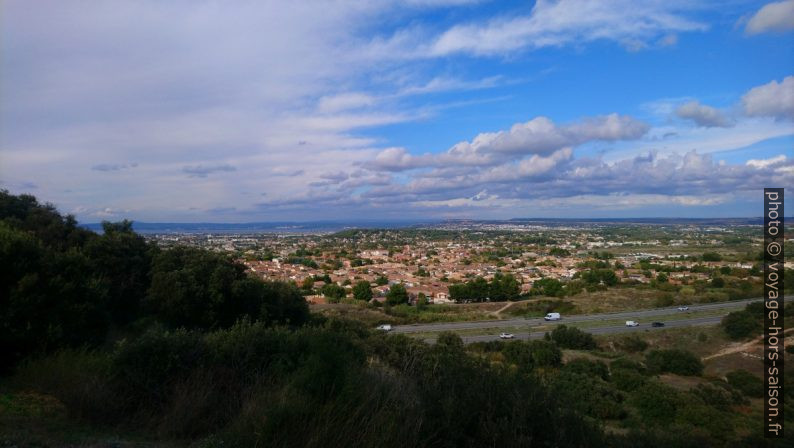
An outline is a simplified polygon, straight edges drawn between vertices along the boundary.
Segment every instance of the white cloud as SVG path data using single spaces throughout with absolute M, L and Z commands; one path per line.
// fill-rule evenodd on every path
M 745 31 L 748 34 L 756 34 L 768 32 L 781 32 L 794 29 L 794 0 L 784 0 L 786 1 L 774 2 L 765 5 L 751 17 L 746 26 Z
M 328 113 L 343 111 L 365 107 L 373 105 L 375 103 L 375 99 L 371 96 L 367 94 L 358 92 L 353 92 L 341 94 L 321 97 L 319 101 L 318 108 L 319 112 Z
M 749 116 L 758 116 L 773 117 L 777 119 L 794 119 L 794 76 L 786 76 L 780 84 L 775 80 L 761 86 L 755 87 L 748 91 L 742 98 L 743 105 L 745 114 Z
M 426 51 L 432 55 L 443 55 L 460 52 L 482 55 L 502 54 L 526 48 L 530 49 L 565 45 L 598 40 L 608 40 L 617 42 L 633 50 L 638 50 L 646 46 L 648 41 L 677 32 L 703 31 L 708 28 L 705 24 L 687 19 L 680 12 L 686 9 L 686 3 L 671 1 L 649 1 L 639 2 L 627 0 L 608 1 L 598 0 L 564 0 L 556 1 L 538 0 L 533 8 L 531 14 L 524 16 L 499 18 L 483 24 L 456 25 L 436 39 Z
M 701 104 L 697 101 L 691 101 L 679 106 L 676 110 L 676 115 L 681 118 L 693 120 L 698 126 L 705 127 L 730 127 L 735 124 L 726 117 L 718 110 L 710 106 Z
M 781 155 L 767 159 L 751 159 L 746 162 L 746 165 L 756 168 L 763 169 L 771 166 L 780 164 L 786 161 L 787 157 L 781 154 Z

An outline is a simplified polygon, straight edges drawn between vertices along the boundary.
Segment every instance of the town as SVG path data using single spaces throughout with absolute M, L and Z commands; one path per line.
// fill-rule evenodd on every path
M 758 227 L 750 224 L 716 226 L 712 224 L 534 223 L 494 222 L 454 222 L 428 227 L 381 230 L 351 229 L 319 235 L 261 234 L 152 234 L 147 237 L 162 246 L 185 244 L 234 254 L 252 274 L 263 279 L 291 282 L 300 288 L 309 303 L 315 305 L 344 302 L 367 302 L 376 307 L 382 305 L 420 305 L 500 301 L 526 299 L 534 296 L 569 297 L 616 288 L 668 292 L 660 298 L 675 296 L 679 302 L 735 300 L 760 295 L 759 255 L 760 241 Z

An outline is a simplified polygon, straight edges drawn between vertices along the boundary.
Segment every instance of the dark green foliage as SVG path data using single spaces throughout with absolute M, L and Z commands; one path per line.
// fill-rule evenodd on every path
M 732 339 L 741 339 L 746 338 L 760 332 L 762 328 L 762 322 L 750 312 L 745 310 L 730 313 L 723 318 L 721 322 L 721 325 L 726 334 Z
M 719 253 L 713 252 L 705 252 L 702 256 L 703 261 L 710 262 L 715 262 L 722 261 L 722 257 Z
M 246 275 L 244 266 L 233 262 L 226 256 L 198 249 L 179 247 L 166 251 L 159 251 L 134 232 L 130 221 L 115 223 L 104 222 L 102 236 L 77 227 L 73 217 L 63 217 L 50 205 L 41 205 L 31 196 L 12 196 L 0 191 L 0 354 L 5 361 L 0 369 L 10 369 L 21 359 L 35 353 L 44 353 L 66 347 L 95 346 L 104 342 L 108 329 L 114 326 L 122 330 L 137 319 L 157 319 L 171 327 L 203 328 L 228 327 L 241 318 L 284 324 L 300 325 L 309 319 L 308 306 L 295 288 L 283 283 L 265 283 Z
M 506 274 L 496 273 L 490 283 L 481 277 L 478 277 L 468 282 L 450 285 L 448 288 L 451 299 L 457 302 L 465 302 L 469 301 L 480 302 L 487 300 L 496 301 L 514 300 L 519 297 L 520 290 L 520 286 L 518 282 L 512 274 Z
M 380 286 L 383 286 L 388 284 L 388 278 L 382 275 L 378 277 L 377 277 L 375 281 L 376 284 Z
M 646 368 L 640 363 L 624 357 L 625 358 L 619 358 L 611 362 L 609 367 L 613 371 L 618 369 L 627 370 L 631 370 L 643 374 L 646 372 Z
M 618 343 L 619 347 L 624 350 L 631 353 L 641 352 L 645 351 L 648 347 L 648 343 L 641 338 L 635 335 L 631 335 L 622 338 Z
M 370 284 L 368 281 L 359 281 L 353 288 L 353 295 L 356 300 L 369 301 L 371 300 L 373 296 Z
M 593 269 L 585 271 L 580 274 L 581 278 L 588 284 L 598 284 L 602 283 L 607 286 L 613 286 L 620 282 L 614 271 L 610 269 Z
M 556 297 L 561 297 L 566 294 L 562 287 L 562 283 L 558 280 L 553 278 L 548 277 L 535 281 L 532 285 L 530 292 L 531 295 L 542 295 Z
M 0 221 L 5 222 L 10 227 L 32 234 L 34 238 L 40 241 L 43 246 L 56 251 L 63 251 L 73 248 L 79 248 L 96 236 L 93 232 L 77 227 L 77 223 L 73 216 L 69 215 L 65 217 L 59 214 L 52 204 L 41 204 L 31 195 L 24 195 L 15 196 L 10 194 L 5 190 L 0 190 Z
M 748 397 L 757 398 L 761 398 L 763 395 L 763 380 L 757 376 L 745 370 L 735 370 L 727 374 L 726 377 L 728 384 Z
M 616 388 L 622 391 L 630 392 L 642 387 L 646 384 L 648 378 L 635 370 L 627 369 L 613 369 L 611 373 L 611 380 Z
M 652 381 L 634 391 L 634 392 L 629 402 L 634 406 L 645 423 L 651 425 L 669 425 L 675 419 L 676 411 L 680 404 L 679 392 L 671 387 Z
M 326 298 L 329 302 L 338 302 L 346 296 L 346 292 L 345 288 L 337 284 L 332 282 L 323 286 L 321 292 Z
M 560 347 L 569 349 L 590 350 L 595 349 L 597 345 L 595 340 L 591 334 L 574 327 L 568 327 L 564 325 L 559 325 L 550 334 L 552 340 L 557 343 Z
M 154 257 L 151 275 L 152 279 L 146 303 L 148 311 L 173 328 L 183 327 L 205 329 L 230 326 L 241 318 L 299 325 L 308 320 L 308 308 L 297 287 L 280 283 L 266 283 L 248 276 L 243 266 L 233 262 L 223 255 L 188 247 L 177 247 L 158 254 Z
M 409 299 L 407 291 L 404 285 L 400 283 L 392 284 L 389 291 L 386 296 L 386 300 L 388 304 L 392 305 L 396 305 L 408 303 L 408 299 Z
M 0 370 L 10 368 L 18 361 L 32 353 L 88 344 L 99 344 L 104 338 L 109 324 L 106 306 L 107 294 L 106 286 L 93 275 L 90 260 L 76 248 L 61 252 L 48 247 L 32 235 L 0 222 L 0 298 L 0 355 L 5 361 Z
M 625 417 L 625 411 L 622 406 L 623 396 L 614 386 L 598 377 L 587 373 L 579 373 L 565 369 L 555 377 L 551 385 L 552 389 L 558 394 L 563 402 L 586 415 L 600 419 L 619 419 Z
M 533 354 L 532 346 L 528 343 L 520 341 L 515 341 L 504 344 L 502 351 L 506 361 L 513 364 L 521 370 L 530 371 L 534 368 L 535 362 Z
M 102 222 L 104 233 L 98 238 L 94 238 L 86 244 L 84 251 L 91 261 L 92 269 L 105 284 L 108 290 L 108 310 L 114 322 L 120 324 L 128 323 L 140 315 L 140 308 L 150 282 L 150 268 L 153 254 L 157 249 L 148 245 L 144 238 L 133 232 L 131 221 L 123 221 L 119 223 Z
M 703 370 L 703 365 L 699 358 L 689 352 L 672 348 L 671 350 L 653 350 L 646 355 L 646 364 L 650 372 L 655 373 L 661 373 L 668 372 L 680 375 L 699 376 Z
M 610 374 L 609 369 L 606 364 L 600 361 L 593 361 L 581 358 L 578 358 L 568 362 L 564 365 L 563 370 L 592 377 L 596 377 L 609 382 Z
M 529 344 L 532 354 L 534 365 L 540 367 L 556 367 L 561 365 L 562 361 L 562 353 L 558 346 L 551 342 L 540 340 L 530 341 Z
M 456 350 L 463 350 L 464 345 L 462 340 L 460 336 L 453 332 L 448 332 L 444 331 L 446 332 L 441 332 L 438 336 L 436 343 L 443 346 Z

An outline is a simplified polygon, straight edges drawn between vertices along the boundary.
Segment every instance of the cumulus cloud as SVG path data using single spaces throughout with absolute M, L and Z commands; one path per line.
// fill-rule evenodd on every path
M 206 177 L 210 174 L 221 172 L 229 172 L 236 171 L 236 167 L 226 164 L 216 165 L 206 166 L 202 165 L 192 166 L 184 166 L 181 171 L 185 173 L 192 177 Z
M 779 2 L 773 2 L 765 5 L 752 16 L 745 27 L 745 32 L 750 35 L 768 32 L 779 32 L 788 31 L 794 29 L 794 0 L 787 0 Z
M 414 168 L 429 167 L 471 166 L 475 167 L 494 165 L 521 158 L 528 155 L 546 155 L 557 152 L 563 148 L 576 146 L 593 141 L 633 140 L 642 137 L 649 129 L 648 125 L 629 116 L 611 114 L 604 116 L 587 118 L 579 122 L 561 126 L 557 125 L 547 117 L 538 117 L 523 123 L 516 123 L 509 130 L 477 134 L 471 141 L 458 142 L 445 152 L 438 154 L 411 155 L 403 148 L 389 148 L 380 152 L 368 166 L 387 171 L 400 171 Z
M 675 112 L 678 117 L 694 121 L 698 126 L 705 127 L 730 127 L 734 125 L 733 121 L 724 116 L 722 112 L 713 107 L 701 104 L 697 101 L 690 101 L 678 107 Z
M 743 105 L 745 114 L 749 116 L 760 116 L 773 117 L 777 119 L 794 119 L 794 76 L 786 76 L 780 84 L 775 80 L 761 86 L 755 87 L 748 91 L 742 98 Z

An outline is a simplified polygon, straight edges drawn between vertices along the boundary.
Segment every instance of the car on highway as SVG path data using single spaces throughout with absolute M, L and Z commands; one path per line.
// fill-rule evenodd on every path
M 385 331 L 387 332 L 392 330 L 392 326 L 389 324 L 382 324 L 377 327 L 378 330 Z
M 513 339 L 515 336 L 511 333 L 504 333 L 504 332 L 499 335 L 499 337 L 502 339 Z
M 562 319 L 560 313 L 554 312 L 550 312 L 552 313 L 548 313 L 544 318 L 544 320 L 549 321 L 554 321 Z
M 687 306 L 679 306 L 678 309 L 678 311 L 688 311 L 689 309 L 689 307 Z
M 652 327 L 663 327 L 666 325 L 662 322 L 653 322 L 652 325 Z
M 636 327 L 640 325 L 639 322 L 634 321 L 632 320 L 628 320 L 630 321 L 626 321 L 625 325 L 628 327 Z

